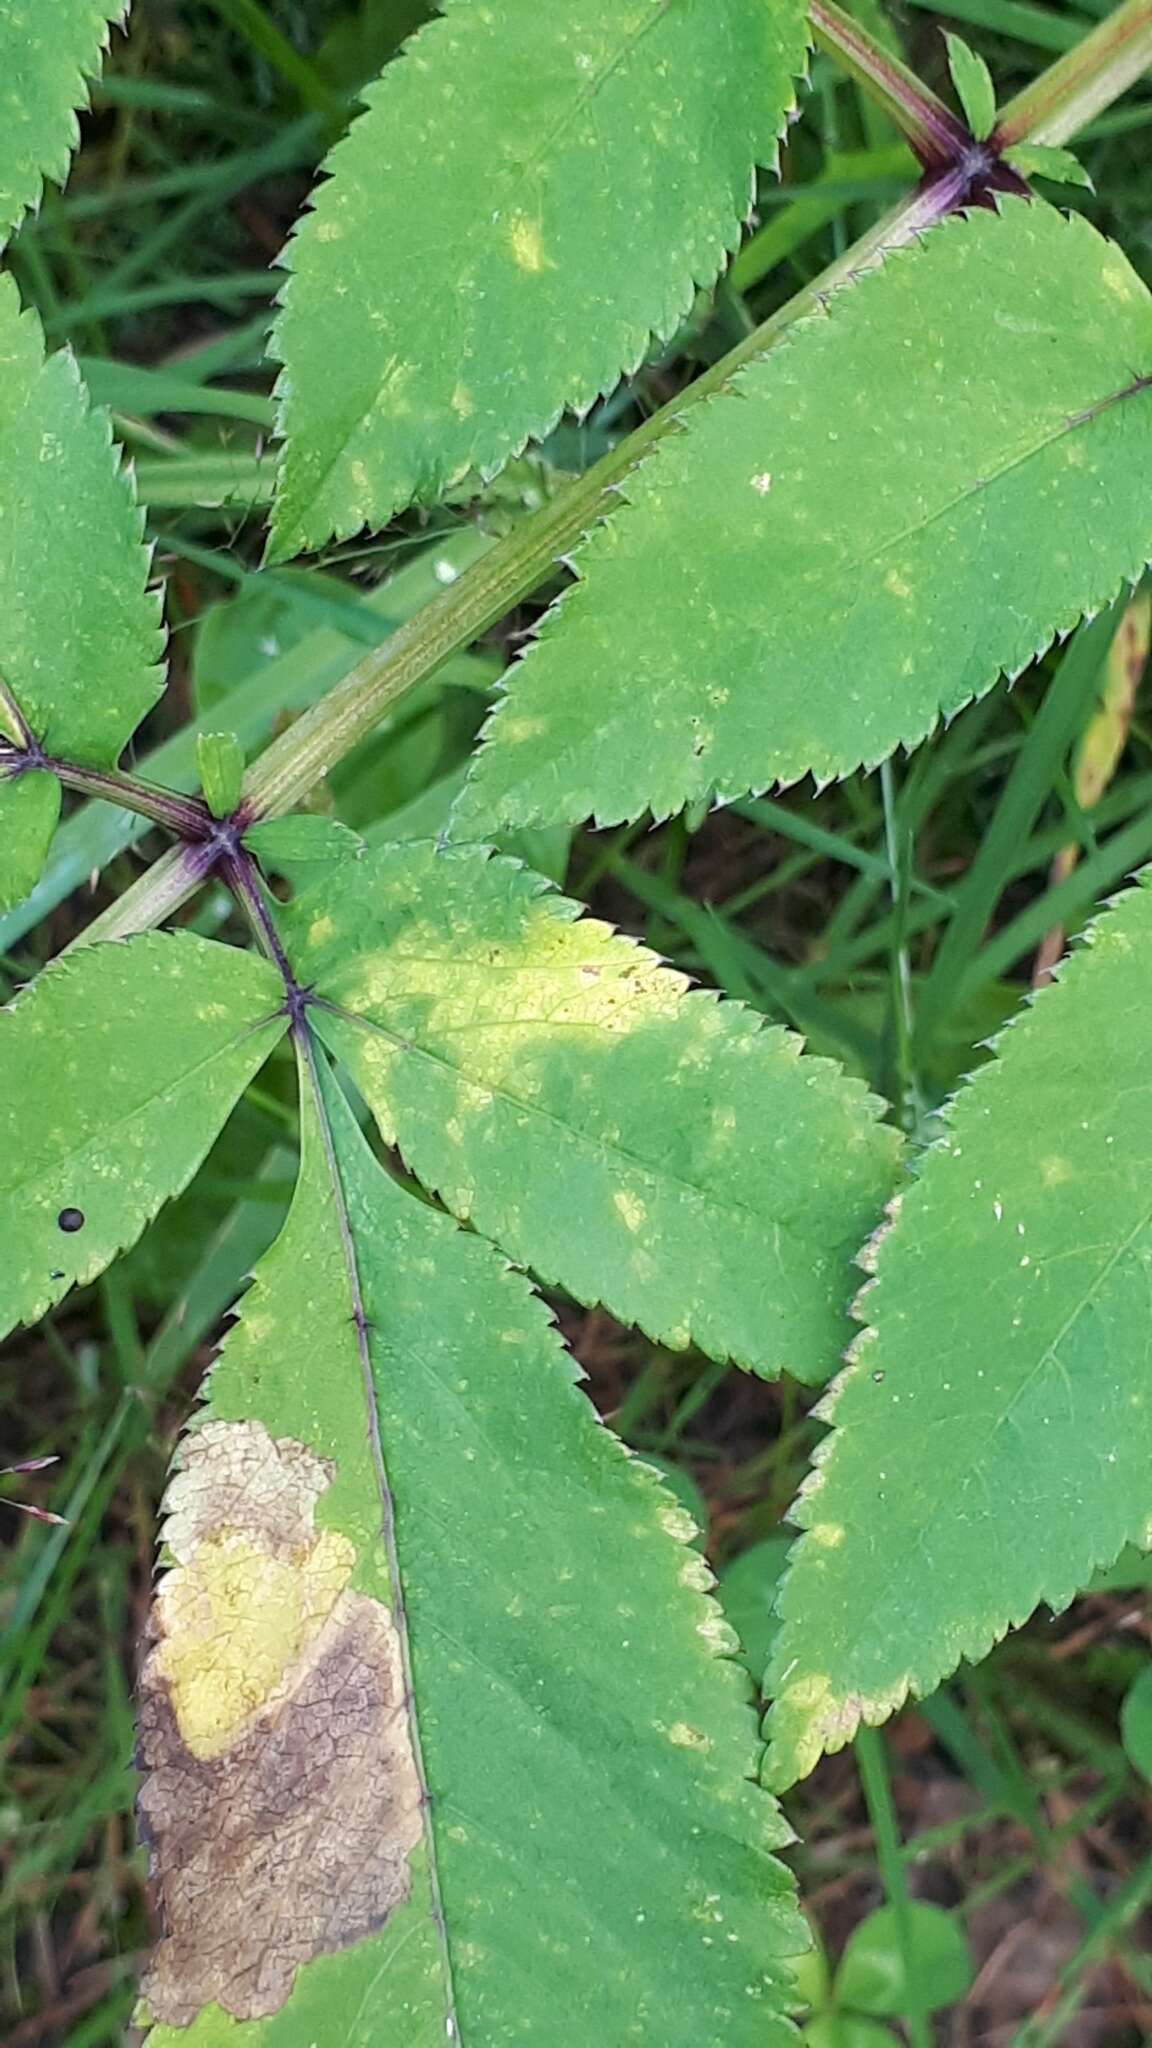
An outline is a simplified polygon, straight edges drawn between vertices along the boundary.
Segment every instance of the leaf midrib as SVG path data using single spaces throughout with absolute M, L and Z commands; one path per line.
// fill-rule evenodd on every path
M 325 1078 L 337 1085 L 307 1020 L 294 1036 L 301 1101 L 310 1097 L 320 1134 L 324 1166 L 336 1226 L 362 1392 L 366 1441 L 380 1508 L 379 1538 L 385 1555 L 391 1600 L 391 1621 L 399 1646 L 404 1689 L 404 1709 L 421 1801 L 421 1836 L 427 1854 L 432 1910 L 446 2008 L 444 2018 L 448 2039 L 458 2043 L 460 2038 L 453 1958 L 444 1911 L 438 1847 L 424 1757 L 420 1713 L 413 1667 L 406 1597 L 396 1530 L 396 1503 L 383 1438 L 383 1429 L 362 1284 L 360 1251 L 350 1210 L 340 1150 L 325 1094 Z
M 1152 382 L 1142 376 L 1100 398 L 1090 400 L 1074 414 L 1062 409 L 1058 425 L 1033 437 L 979 477 L 962 486 L 918 521 L 885 535 L 870 551 L 860 554 L 843 554 L 830 565 L 826 583 L 881 562 L 894 548 L 929 531 L 937 523 L 996 485 L 1004 478 L 1071 434 L 1090 431 L 1102 414 L 1133 399 L 1144 397 L 1152 401 Z M 808 615 L 812 603 L 811 588 L 794 594 L 790 603 L 773 605 L 773 620 Z M 659 454 L 650 465 L 639 472 L 639 489 L 649 480 L 658 481 Z M 630 496 L 624 491 L 628 511 L 647 510 L 644 499 Z M 594 576 L 577 563 L 579 585 L 589 584 Z M 739 382 L 726 393 L 717 394 L 719 401 L 741 394 Z M 821 559 L 827 556 L 827 537 L 820 537 Z M 790 527 L 794 524 L 790 514 L 791 498 L 784 514 Z
M 957 491 L 923 519 L 889 536 L 871 552 L 843 565 L 848 568 L 865 568 L 882 559 L 892 549 L 926 532 L 937 522 L 985 491 L 991 490 L 1004 478 L 1068 436 L 1081 431 L 1088 432 L 1105 412 L 1133 398 L 1152 395 L 1147 382 L 1136 381 L 1091 401 L 1076 414 L 1061 413 L 1061 423 L 1050 432 L 1042 433 L 968 485 Z

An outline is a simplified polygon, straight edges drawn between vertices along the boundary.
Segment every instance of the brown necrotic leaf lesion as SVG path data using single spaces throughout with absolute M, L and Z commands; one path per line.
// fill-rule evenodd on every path
M 386 1607 L 348 1587 L 357 1554 L 346 1536 L 316 1526 L 315 1509 L 332 1473 L 304 1444 L 272 1437 L 260 1423 L 212 1421 L 190 1436 L 167 1502 L 166 1545 L 173 1561 L 157 1588 L 140 1699 L 141 1818 L 149 1843 L 162 1933 L 142 1995 L 156 2021 L 185 2026 L 211 2001 L 239 2020 L 268 2016 L 284 2004 L 299 1968 L 314 1956 L 348 1947 L 379 1929 L 410 1892 L 410 1857 L 423 1833 L 420 1787 L 412 1749 L 400 1641 Z

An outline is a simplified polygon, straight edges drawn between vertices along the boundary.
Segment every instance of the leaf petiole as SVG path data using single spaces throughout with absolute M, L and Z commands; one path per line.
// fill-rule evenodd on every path
M 809 15 L 815 39 L 888 115 L 904 136 L 926 172 L 938 172 L 955 165 L 971 140 L 963 125 L 939 97 L 856 20 L 831 0 L 811 0 Z

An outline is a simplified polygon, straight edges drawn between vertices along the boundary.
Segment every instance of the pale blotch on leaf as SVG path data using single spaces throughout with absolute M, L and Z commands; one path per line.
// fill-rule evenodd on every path
M 539 273 L 545 268 L 545 257 L 540 223 L 521 214 L 513 218 L 510 227 L 510 240 L 515 263 L 521 271 L 532 274 Z
M 423 1836 L 420 1788 L 411 1746 L 400 1643 L 390 1615 L 379 1602 L 347 1588 L 357 1555 L 345 1536 L 315 1526 L 315 1507 L 330 1481 L 330 1468 L 299 1442 L 273 1439 L 261 1423 L 210 1421 L 190 1437 L 168 1499 L 165 1538 L 173 1562 L 158 1586 L 140 1701 L 141 1816 L 149 1843 L 162 1933 L 142 1995 L 155 2020 L 184 2027 L 210 2002 L 239 2020 L 264 2017 L 284 2005 L 299 1967 L 316 1955 L 343 1949 L 377 1931 L 410 1893 L 409 1858 Z
M 903 1704 L 909 1690 L 905 1681 L 888 1693 L 869 1696 L 853 1691 L 839 1697 L 826 1673 L 814 1673 L 790 1684 L 782 1683 L 764 1726 L 769 1741 L 762 1776 L 769 1789 L 784 1790 L 810 1773 L 825 1753 L 834 1753 L 847 1746 L 862 1725 L 877 1727 Z

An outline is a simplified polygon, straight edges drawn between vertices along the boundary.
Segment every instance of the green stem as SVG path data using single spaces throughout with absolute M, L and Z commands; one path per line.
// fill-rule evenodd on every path
M 13 777 L 36 770 L 53 774 L 62 784 L 95 799 L 111 801 L 166 828 L 179 838 L 198 839 L 211 827 L 210 814 L 201 800 L 158 787 L 116 769 L 91 768 L 50 755 L 28 722 L 18 700 L 4 679 L 0 676 L 0 776 Z
M 255 50 L 297 95 L 303 106 L 339 122 L 346 111 L 339 97 L 305 58 L 297 50 L 256 0 L 209 0 L 216 13 Z
M 184 839 L 200 839 L 211 826 L 210 812 L 200 799 L 157 787 L 121 771 L 92 769 L 52 757 L 45 757 L 42 765 L 65 786 L 87 796 L 112 802 L 145 818 Z
M 972 141 L 961 121 L 901 60 L 881 45 L 862 24 L 829 0 L 810 0 L 809 15 L 815 39 L 886 113 L 905 136 L 923 167 L 930 172 L 941 171 L 954 164 Z
M 1047 145 L 1063 145 L 1152 67 L 1152 0 L 1128 0 L 1005 106 L 1001 113 L 991 143 L 999 151 L 1025 140 Z
M 909 1133 L 916 1131 L 922 1108 L 913 1061 L 913 1013 L 911 968 L 907 932 L 907 916 L 909 896 L 909 863 L 907 835 L 901 826 L 891 759 L 879 764 L 887 857 L 889 890 L 893 913 L 893 934 L 889 953 L 893 1086 L 890 1099 L 894 1102 L 902 1128 Z
M 892 1797 L 884 1739 L 875 1728 L 861 1727 L 855 1739 L 854 1748 L 875 1841 L 877 1858 L 887 1897 L 891 1905 L 904 1967 L 907 2000 L 904 2011 L 911 2048 L 932 2048 L 923 2002 L 919 2000 L 913 1952 L 910 1902 L 897 1819 Z
M 30 772 L 50 773 L 64 786 L 95 800 L 106 800 L 143 817 L 185 840 L 202 838 L 211 823 L 210 815 L 201 800 L 158 787 L 118 770 L 92 768 L 51 756 L 32 741 L 10 746 L 0 739 L 0 777 L 17 777 Z
M 126 937 L 160 926 L 199 890 L 215 869 L 220 854 L 209 841 L 170 848 L 138 881 L 73 940 L 71 948 Z

